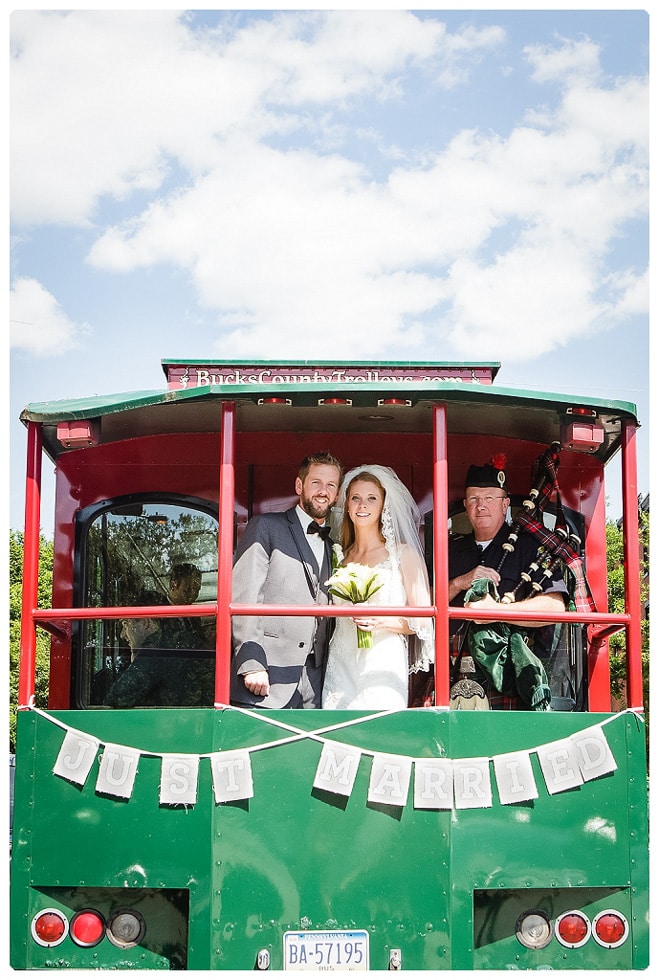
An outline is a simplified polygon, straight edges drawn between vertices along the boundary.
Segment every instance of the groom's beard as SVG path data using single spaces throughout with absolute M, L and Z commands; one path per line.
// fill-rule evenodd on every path
M 324 498 L 312 498 L 303 494 L 300 499 L 300 506 L 309 516 L 316 520 L 325 520 L 330 512 L 331 505 L 328 499 Z

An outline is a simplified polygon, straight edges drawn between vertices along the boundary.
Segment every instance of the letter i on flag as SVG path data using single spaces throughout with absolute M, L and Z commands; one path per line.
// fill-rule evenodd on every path
M 500 802 L 505 805 L 528 801 L 538 798 L 539 795 L 535 781 L 530 755 L 528 751 L 520 751 L 495 756 L 493 760 L 497 786 Z

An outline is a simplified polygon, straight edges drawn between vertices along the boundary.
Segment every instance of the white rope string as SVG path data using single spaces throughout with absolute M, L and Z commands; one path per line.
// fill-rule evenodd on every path
M 339 723 L 307 731 L 268 716 L 247 709 L 231 706 L 220 706 L 225 710 L 236 711 L 261 722 L 293 732 L 293 735 L 270 742 L 264 742 L 248 747 L 240 747 L 251 753 L 281 746 L 308 739 L 322 743 L 331 743 L 332 739 L 325 737 L 328 733 L 356 726 L 393 714 L 400 714 L 407 709 L 390 709 L 355 719 L 349 719 Z M 86 738 L 98 738 L 69 725 L 31 704 L 29 709 L 58 727 Z M 579 730 L 581 734 L 591 728 L 600 728 L 630 713 L 640 721 L 644 715 L 636 708 L 627 708 L 601 721 Z M 141 756 L 159 758 L 172 753 L 160 753 L 131 746 L 124 746 L 128 749 L 138 752 Z M 381 753 L 355 745 L 363 754 L 374 756 Z M 191 753 L 201 758 L 209 758 L 217 753 Z M 529 753 L 538 751 L 543 745 L 520 750 Z M 480 755 L 473 758 L 485 758 Z M 495 757 L 488 757 L 490 762 Z M 101 738 L 97 740 L 104 744 Z M 224 749 L 217 751 L 228 751 Z

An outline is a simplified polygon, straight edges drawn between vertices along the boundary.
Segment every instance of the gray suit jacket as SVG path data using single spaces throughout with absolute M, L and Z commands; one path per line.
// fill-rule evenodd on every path
M 294 509 L 284 512 L 259 515 L 250 520 L 236 550 L 233 572 L 233 599 L 234 603 L 305 605 L 329 603 L 326 582 L 331 573 L 331 544 L 326 544 L 324 565 L 319 569 L 312 548 Z M 329 618 L 268 616 L 258 617 L 233 616 L 233 651 L 231 681 L 231 703 L 272 708 L 285 707 L 295 692 L 307 657 L 312 653 L 317 667 L 325 666 L 331 625 Z M 247 690 L 242 680 L 244 673 L 267 668 L 270 681 L 270 693 L 265 697 L 255 696 Z

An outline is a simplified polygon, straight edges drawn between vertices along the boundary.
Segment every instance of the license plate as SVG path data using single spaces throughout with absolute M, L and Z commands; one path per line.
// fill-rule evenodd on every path
M 368 933 L 364 930 L 342 931 L 326 931 L 288 932 L 284 934 L 284 970 L 369 970 L 369 956 Z

